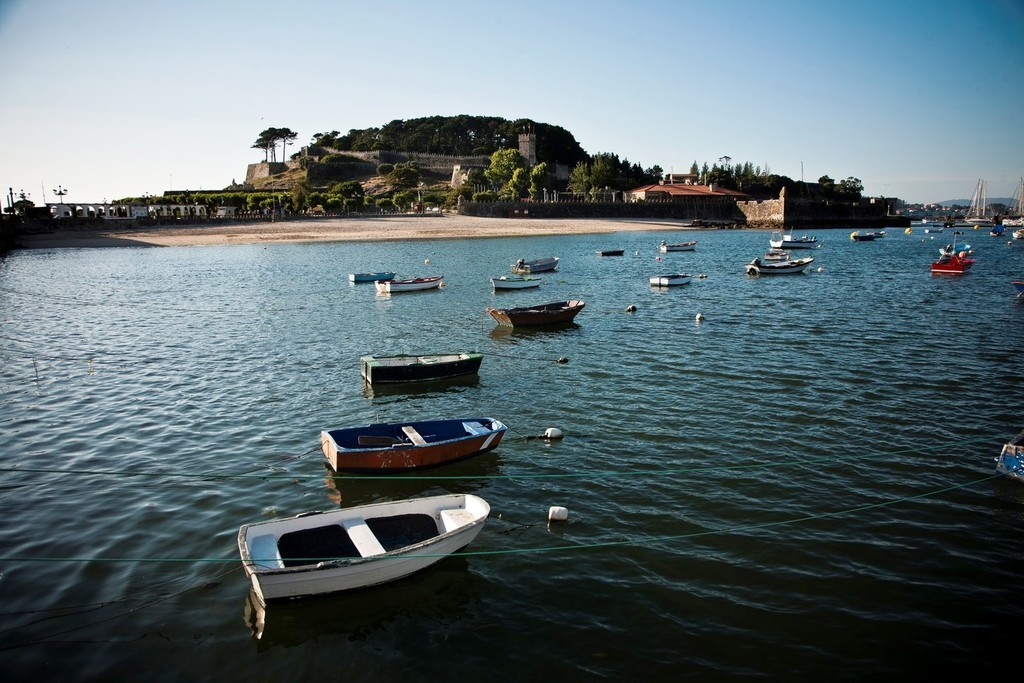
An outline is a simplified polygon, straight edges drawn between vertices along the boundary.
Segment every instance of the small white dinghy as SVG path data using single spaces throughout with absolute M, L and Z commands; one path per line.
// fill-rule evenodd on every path
M 490 512 L 489 503 L 472 494 L 450 494 L 374 504 L 324 512 L 318 511 L 303 513 L 290 518 L 245 524 L 239 529 L 237 542 L 244 569 L 261 604 L 276 600 L 318 595 L 369 587 L 403 578 L 428 567 L 467 546 L 481 530 Z
M 668 287 L 689 284 L 691 280 L 691 275 L 679 273 L 673 274 L 666 274 L 650 276 L 650 285 L 653 287 Z

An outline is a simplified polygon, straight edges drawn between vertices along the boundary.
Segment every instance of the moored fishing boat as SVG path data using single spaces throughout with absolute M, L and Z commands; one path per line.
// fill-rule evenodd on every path
M 931 263 L 931 274 L 940 274 L 963 275 L 974 265 L 975 260 L 969 256 L 970 245 L 961 245 L 959 252 L 956 246 L 956 237 L 962 233 L 954 231 L 954 239 L 952 243 L 945 246 L 940 252 L 939 258 Z
M 873 233 L 869 232 L 865 233 L 861 233 L 858 231 L 854 231 L 850 236 L 851 240 L 856 241 L 871 241 L 875 240 L 877 236 Z
M 360 357 L 361 374 L 365 381 L 371 384 L 429 381 L 456 377 L 478 373 L 483 357 L 479 352 L 458 352 L 460 353 L 415 355 L 404 354 L 392 355 L 368 355 Z
M 694 251 L 698 242 L 692 241 L 670 244 L 663 240 L 659 245 L 659 249 L 661 253 L 688 251 Z
M 771 248 L 767 250 L 762 258 L 763 261 L 785 261 L 792 260 L 792 253 L 788 250 L 777 248 Z
M 484 453 L 498 447 L 507 427 L 497 419 L 486 417 L 430 420 L 410 422 L 376 423 L 354 427 L 325 430 L 321 432 L 321 450 L 334 471 L 390 473 L 446 464 Z
M 494 290 L 504 290 L 521 289 L 539 287 L 542 281 L 542 278 L 525 276 L 519 277 L 512 277 L 503 276 L 495 278 L 491 278 L 490 281 Z
M 440 287 L 443 282 L 443 276 L 432 276 L 428 277 L 424 277 L 405 279 L 397 279 L 381 281 L 377 281 L 375 284 L 378 293 L 389 294 L 402 292 L 417 291 Z
M 243 566 L 259 601 L 264 606 L 270 601 L 335 593 L 388 583 L 425 569 L 467 546 L 478 535 L 489 515 L 490 506 L 483 498 L 469 494 L 450 494 L 358 506 L 339 510 L 306 512 L 289 518 L 251 523 L 240 526 L 237 542 Z
M 557 257 L 546 257 L 532 260 L 519 259 L 516 263 L 511 266 L 512 273 L 521 274 L 545 272 L 556 270 L 560 259 Z
M 785 261 L 767 262 L 763 262 L 760 258 L 756 258 L 746 265 L 746 273 L 753 275 L 772 275 L 795 274 L 803 273 L 811 264 L 815 260 L 811 257 L 795 259 Z
M 622 256 L 624 253 L 624 249 L 611 249 L 609 250 L 597 250 L 597 256 Z
M 396 274 L 392 272 L 374 272 L 370 273 L 349 273 L 349 281 L 353 283 L 363 283 L 393 280 L 396 276 Z
M 662 287 L 668 287 L 689 284 L 691 280 L 691 274 L 674 273 L 676 274 L 667 274 L 651 276 L 649 280 L 651 286 Z
M 524 327 L 548 325 L 571 322 L 584 307 L 585 303 L 579 299 L 538 305 L 504 309 L 488 307 L 486 311 L 503 327 Z
M 769 243 L 772 248 L 782 249 L 813 248 L 818 245 L 817 238 L 813 236 L 794 237 L 791 230 L 787 233 L 777 231 L 771 233 Z
M 1024 483 L 1024 429 L 1018 435 L 1004 445 L 999 456 L 996 459 L 996 472 L 1010 478 Z

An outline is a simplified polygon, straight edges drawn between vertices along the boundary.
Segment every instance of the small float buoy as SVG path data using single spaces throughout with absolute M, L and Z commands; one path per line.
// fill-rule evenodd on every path
M 823 266 L 819 266 L 817 270 L 817 272 L 824 272 L 825 270 Z
M 708 277 L 706 273 L 703 273 L 698 275 L 698 279 L 707 279 L 707 277 Z
M 556 362 L 560 364 L 564 364 L 569 362 L 568 358 L 563 356 L 556 359 Z
M 904 233 L 907 234 L 911 234 L 912 232 L 912 228 L 909 227 L 905 229 Z
M 431 259 L 427 258 L 423 260 L 425 264 L 429 264 Z
M 695 321 L 700 322 L 704 320 L 704 316 L 702 313 L 698 312 L 695 316 Z
M 662 257 L 661 256 L 657 256 L 656 259 L 656 261 L 661 261 L 662 259 Z
M 567 508 L 560 506 L 550 506 L 548 513 L 548 521 L 566 521 L 568 517 L 568 512 Z
M 635 250 L 635 255 L 639 255 L 640 253 L 638 249 L 636 252 Z
M 543 435 L 544 439 L 560 439 L 564 436 L 561 430 L 557 428 L 552 427 L 546 429 Z
M 636 306 L 631 304 L 625 308 L 626 312 L 632 313 L 636 311 Z

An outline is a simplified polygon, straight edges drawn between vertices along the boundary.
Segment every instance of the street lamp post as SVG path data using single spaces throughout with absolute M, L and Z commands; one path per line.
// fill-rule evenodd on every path
M 63 197 L 68 194 L 68 190 L 64 188 L 60 185 L 58 185 L 58 188 L 53 190 L 53 193 L 57 196 L 58 200 L 58 207 L 63 207 L 64 204 Z M 58 214 L 64 210 L 62 208 L 58 208 Z M 74 217 L 70 212 L 68 217 Z

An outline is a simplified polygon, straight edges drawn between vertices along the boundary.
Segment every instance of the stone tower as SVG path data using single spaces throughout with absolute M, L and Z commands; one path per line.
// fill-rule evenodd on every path
M 531 124 L 528 129 L 519 134 L 519 153 L 527 162 L 531 167 L 537 165 L 537 136 Z

